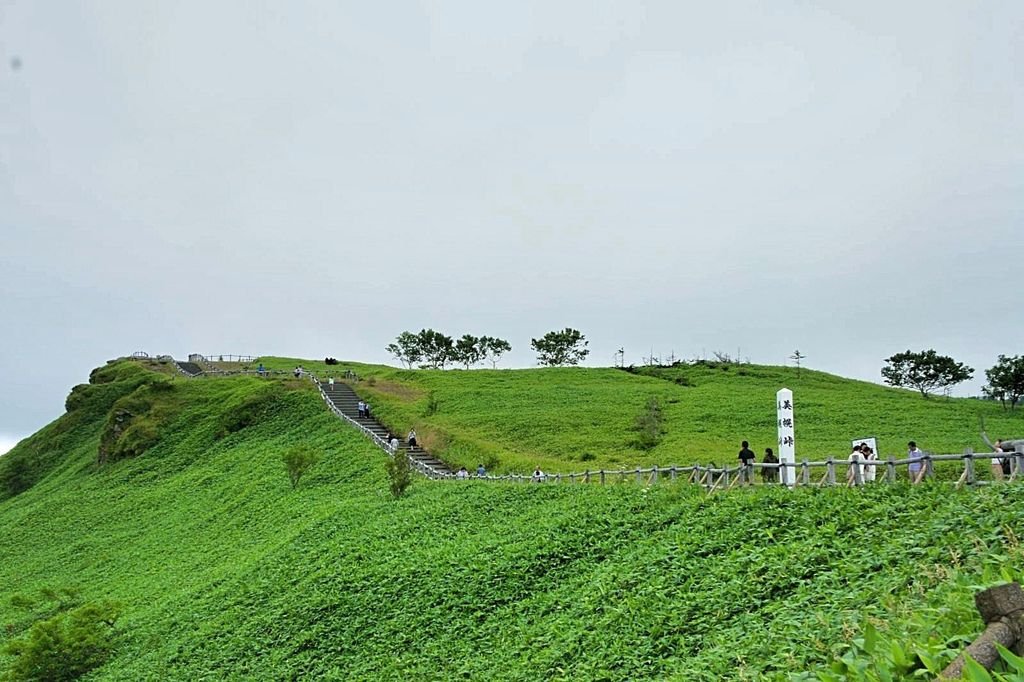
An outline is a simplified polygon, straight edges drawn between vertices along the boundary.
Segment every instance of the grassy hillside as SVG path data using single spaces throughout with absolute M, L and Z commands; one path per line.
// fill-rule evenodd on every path
M 299 364 L 319 374 L 353 369 L 363 378 L 354 388 L 374 405 L 377 417 L 401 433 L 414 425 L 427 447 L 453 464 L 473 468 L 483 460 L 494 471 L 531 471 L 537 464 L 550 471 L 576 471 L 623 466 L 734 462 L 741 440 L 748 440 L 759 455 L 776 441 L 776 391 L 784 386 L 794 390 L 799 458 L 817 460 L 848 455 L 851 438 L 877 436 L 882 455 L 904 456 L 909 439 L 932 453 L 959 453 L 969 446 L 980 452 L 988 450 L 980 437 L 979 416 L 984 416 L 991 437 L 1024 437 L 1024 411 L 1004 412 L 998 404 L 974 399 L 924 399 L 917 393 L 807 370 L 770 366 L 717 364 L 641 369 L 641 376 L 614 369 L 555 368 L 524 370 L 407 370 L 350 363 L 332 367 L 316 362 L 284 358 L 263 358 L 268 367 L 292 368 Z M 657 399 L 664 417 L 662 440 L 650 450 L 640 447 L 636 421 L 650 399 Z
M 687 486 L 545 486 L 416 481 L 405 499 L 389 499 L 381 453 L 326 411 L 308 384 L 247 378 L 183 380 L 155 374 L 134 363 L 115 363 L 94 374 L 94 383 L 78 390 L 69 413 L 0 459 L 0 481 L 19 462 L 29 462 L 32 480 L 19 494 L 0 493 L 0 635 L 6 643 L 21 638 L 34 620 L 54 610 L 39 590 L 75 586 L 82 600 L 115 599 L 123 604 L 112 657 L 89 678 L 101 680 L 287 679 L 688 680 L 749 679 L 825 666 L 861 626 L 871 621 L 901 637 L 919 634 L 923 652 L 943 655 L 948 637 L 973 630 L 972 587 L 1018 565 L 1024 488 L 1007 486 L 953 492 L 947 485 L 883 486 L 868 490 L 743 490 L 711 497 Z M 281 452 L 298 442 L 312 445 L 325 457 L 293 491 L 280 463 Z M 599 371 L 591 391 L 619 380 L 660 391 L 668 382 Z M 130 427 L 111 436 L 119 409 L 131 411 Z M 459 381 L 438 373 L 425 373 L 428 381 Z M 96 465 L 100 445 L 107 446 L 106 464 Z M 0 656 L 0 670 L 14 657 Z

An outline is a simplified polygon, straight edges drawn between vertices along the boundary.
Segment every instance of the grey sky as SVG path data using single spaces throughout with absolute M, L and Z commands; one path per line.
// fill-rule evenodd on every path
M 1024 324 L 1019 287 L 996 264 L 1023 256 L 1024 198 L 1024 4 L 1019 2 L 699 3 L 465 3 L 39 2 L 0 0 L 0 368 L 0 436 L 24 437 L 60 413 L 67 390 L 106 359 L 134 351 L 278 354 L 388 362 L 383 347 L 404 329 L 499 335 L 515 346 L 506 366 L 530 366 L 529 340 L 551 329 L 574 325 L 591 339 L 591 365 L 608 365 L 619 345 L 634 363 L 650 352 L 688 357 L 719 350 L 779 365 L 798 347 L 814 368 L 876 381 L 884 356 L 931 346 L 977 368 L 977 379 L 964 390 L 975 393 L 999 353 L 1020 354 Z

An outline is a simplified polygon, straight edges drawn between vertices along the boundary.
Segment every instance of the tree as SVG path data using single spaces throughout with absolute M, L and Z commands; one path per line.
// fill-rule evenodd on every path
M 472 366 L 477 364 L 483 360 L 483 351 L 480 345 L 481 339 L 472 335 L 466 334 L 455 342 L 453 360 L 462 364 L 467 370 Z
M 411 464 L 406 450 L 402 449 L 397 449 L 392 456 L 385 461 L 385 466 L 389 481 L 389 489 L 394 498 L 398 498 L 402 496 L 411 483 Z
M 538 364 L 548 366 L 575 365 L 584 359 L 590 352 L 586 347 L 588 343 L 582 333 L 572 328 L 566 328 L 561 331 L 550 331 L 540 339 L 531 339 L 531 346 L 537 353 Z
M 455 350 L 452 338 L 431 329 L 423 329 L 417 336 L 418 347 L 422 358 L 425 362 L 421 364 L 421 368 L 444 369 L 447 363 L 453 360 L 455 356 Z
M 285 465 L 287 472 L 293 488 L 296 488 L 302 476 L 313 466 L 320 460 L 319 455 L 308 446 L 301 445 L 290 448 L 282 456 L 282 460 Z
M 898 387 L 911 387 L 917 389 L 926 399 L 931 391 L 947 388 L 972 378 L 974 369 L 956 361 L 952 357 L 938 355 L 933 348 L 926 351 L 913 352 L 909 350 L 894 355 L 886 359 L 886 365 L 880 370 L 885 383 Z
M 983 387 L 983 392 L 991 398 L 999 400 L 1005 409 L 1008 402 L 1011 411 L 1024 395 L 1024 356 L 1018 356 L 1008 357 L 1000 354 L 997 364 L 985 371 L 988 384 Z
M 498 361 L 503 354 L 512 350 L 512 346 L 508 341 L 494 337 L 489 337 L 485 335 L 478 338 L 478 347 L 481 353 L 481 360 L 491 362 L 493 368 L 495 368 Z
M 423 356 L 418 337 L 414 334 L 408 331 L 404 331 L 396 338 L 396 342 L 388 345 L 385 349 L 401 362 L 410 368 L 421 360 Z

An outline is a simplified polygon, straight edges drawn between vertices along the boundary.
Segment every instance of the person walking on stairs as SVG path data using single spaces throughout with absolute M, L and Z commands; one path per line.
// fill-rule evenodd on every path
M 417 447 L 417 435 L 415 429 L 411 429 L 408 435 L 407 439 L 408 447 L 413 448 Z

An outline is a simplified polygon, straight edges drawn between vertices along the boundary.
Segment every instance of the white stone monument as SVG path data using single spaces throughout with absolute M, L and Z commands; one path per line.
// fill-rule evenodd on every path
M 777 392 L 778 446 L 778 457 L 781 464 L 795 464 L 795 442 L 793 394 L 791 390 L 784 388 Z M 780 480 L 784 485 L 793 486 L 796 480 L 796 472 L 793 466 L 782 466 L 780 473 Z

